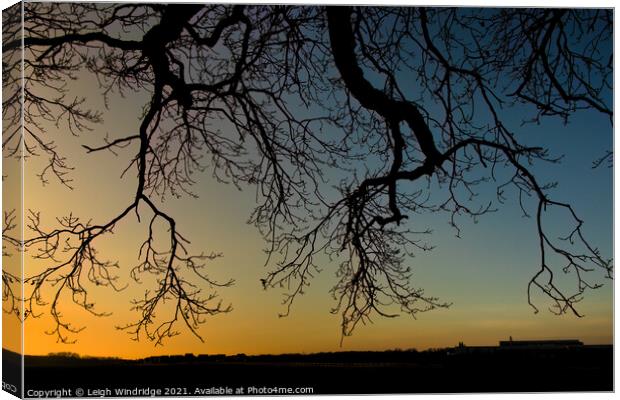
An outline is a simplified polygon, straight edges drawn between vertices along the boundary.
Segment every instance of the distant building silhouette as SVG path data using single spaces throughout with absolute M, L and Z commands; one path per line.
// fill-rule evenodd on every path
M 575 348 L 585 346 L 580 340 L 574 339 L 546 340 L 513 340 L 511 335 L 508 341 L 499 341 L 499 346 L 467 346 L 461 341 L 458 346 L 448 350 L 448 354 L 459 354 L 482 353 L 492 353 L 500 351 L 523 350 L 533 350 L 540 349 L 551 350 Z
M 498 346 L 503 347 L 536 348 L 543 347 L 547 348 L 556 347 L 564 347 L 583 346 L 583 342 L 575 339 L 559 340 L 519 340 L 515 341 L 511 339 L 508 341 L 500 341 Z

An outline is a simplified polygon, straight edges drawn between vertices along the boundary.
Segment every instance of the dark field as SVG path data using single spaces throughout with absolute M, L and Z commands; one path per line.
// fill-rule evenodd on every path
M 26 397 L 35 396 L 33 390 L 70 389 L 72 397 L 82 389 L 85 396 L 107 395 L 112 396 L 123 395 L 114 389 L 129 389 L 134 391 L 124 394 L 148 395 L 161 388 L 159 395 L 190 395 L 241 394 L 238 390 L 243 389 L 243 394 L 286 394 L 286 392 L 274 392 L 272 388 L 289 388 L 293 391 L 308 387 L 316 394 L 503 392 L 586 391 L 613 391 L 613 346 L 583 346 L 578 348 L 490 350 L 471 348 L 459 353 L 449 349 L 421 352 L 409 351 L 325 353 L 308 355 L 254 356 L 176 356 L 133 361 L 125 360 L 83 359 L 59 356 L 53 357 L 26 356 L 25 379 Z M 4 351 L 4 366 L 17 355 Z M 150 392 L 136 392 L 148 388 Z

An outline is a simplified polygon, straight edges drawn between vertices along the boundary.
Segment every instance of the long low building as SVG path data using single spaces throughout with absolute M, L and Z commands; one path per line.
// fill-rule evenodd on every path
M 583 347 L 584 343 L 579 340 L 573 339 L 547 340 L 513 340 L 512 337 L 506 341 L 499 341 L 499 346 L 467 346 L 461 341 L 458 346 L 453 348 L 448 351 L 448 354 L 459 354 L 482 353 L 493 353 L 499 351 L 538 349 L 542 350 L 565 349 Z
M 500 341 L 499 344 L 500 347 L 564 347 L 583 346 L 583 342 L 575 339 L 561 340 L 513 340 L 511 339 L 507 341 Z

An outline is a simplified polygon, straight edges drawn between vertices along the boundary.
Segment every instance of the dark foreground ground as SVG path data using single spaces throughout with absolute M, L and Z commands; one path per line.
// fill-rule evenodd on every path
M 25 372 L 25 396 L 69 397 L 174 395 L 307 394 L 352 394 L 490 392 L 602 391 L 613 391 L 613 346 L 583 346 L 579 348 L 481 351 L 470 348 L 456 353 L 448 349 L 435 351 L 367 352 L 328 353 L 308 355 L 258 356 L 182 356 L 157 358 L 135 361 L 26 356 Z M 16 354 L 3 351 L 4 368 L 18 367 L 19 359 Z

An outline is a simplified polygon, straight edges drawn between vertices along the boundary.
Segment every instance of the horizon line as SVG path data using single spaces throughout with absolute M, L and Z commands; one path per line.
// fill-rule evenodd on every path
M 241 356 L 250 357 L 273 356 L 311 355 L 326 354 L 349 353 L 376 353 L 399 352 L 425 352 L 458 348 L 459 344 L 464 342 L 459 342 L 457 345 L 441 347 L 430 347 L 420 350 L 414 347 L 408 348 L 392 348 L 381 350 L 349 350 L 308 352 L 264 353 L 251 354 L 245 353 L 195 353 L 191 352 L 166 354 L 157 354 L 133 358 L 109 355 L 95 356 L 68 351 L 64 352 L 52 352 L 44 354 L 31 354 L 21 353 L 2 347 L 2 350 L 8 352 L 25 357 L 62 357 L 65 352 L 68 358 L 73 355 L 80 359 L 112 359 L 130 361 L 136 361 L 143 360 L 154 357 L 186 357 L 191 356 L 195 357 L 204 356 L 221 356 L 230 357 Z M 525 339 L 521 340 L 512 340 L 516 342 L 559 341 L 572 340 L 579 340 L 584 347 L 593 346 L 614 346 L 614 342 L 608 343 L 591 343 L 587 344 L 578 339 Z M 496 345 L 471 345 L 463 344 L 464 347 L 474 348 L 487 347 L 495 347 L 500 348 L 499 342 L 508 342 L 500 339 Z

